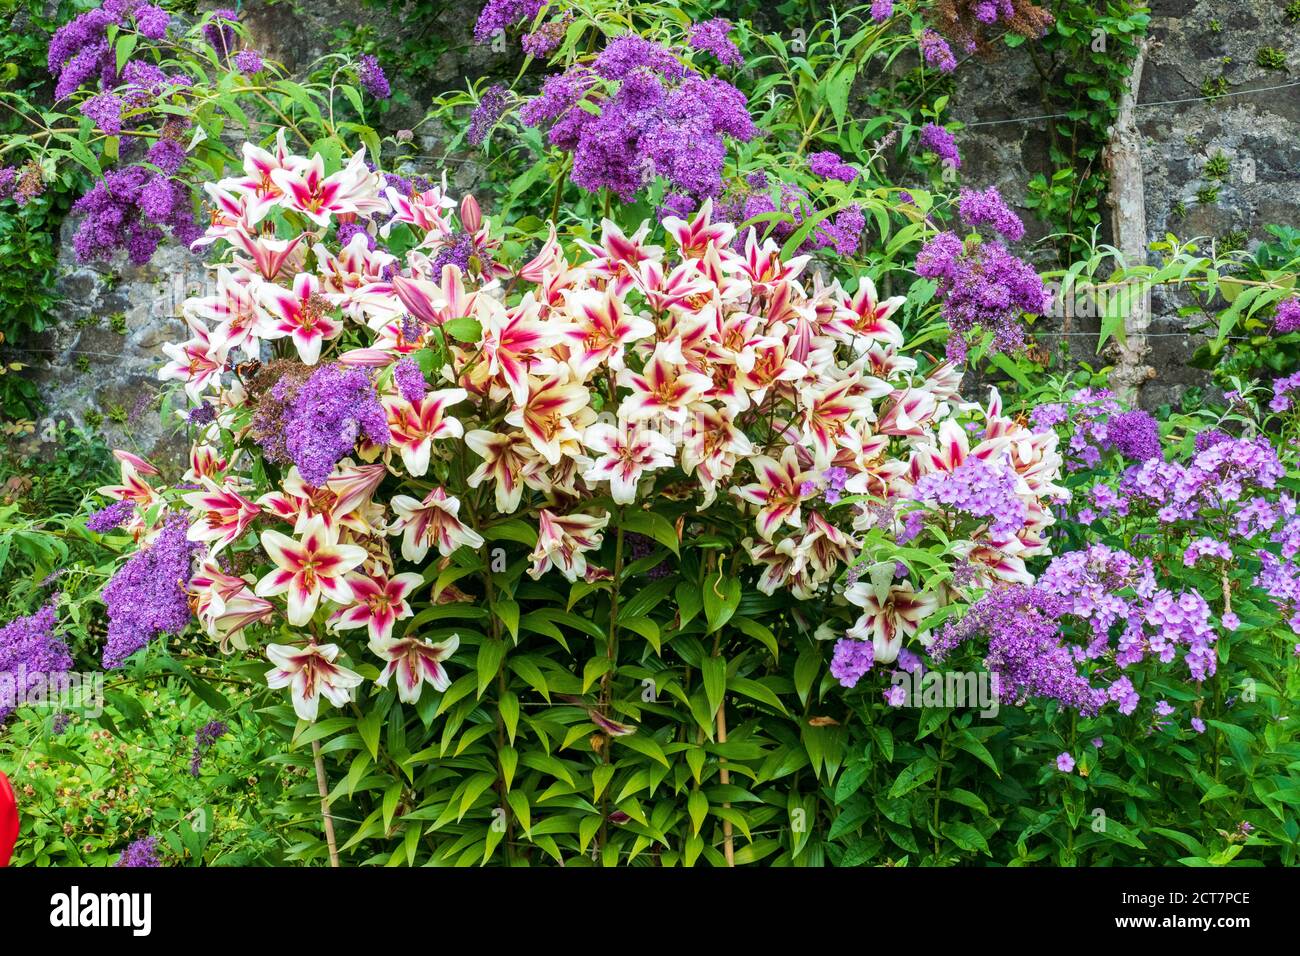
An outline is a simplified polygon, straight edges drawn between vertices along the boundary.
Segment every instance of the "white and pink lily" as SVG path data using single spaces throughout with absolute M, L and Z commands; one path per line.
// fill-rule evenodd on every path
M 322 291 L 319 279 L 310 273 L 297 273 L 290 290 L 267 282 L 257 288 L 258 302 L 262 313 L 257 332 L 262 338 L 273 339 L 290 336 L 301 359 L 306 365 L 314 365 L 319 359 L 323 343 L 340 336 L 344 325 L 333 317 L 335 305 L 330 296 Z
M 530 558 L 533 563 L 528 572 L 535 580 L 552 568 L 559 570 L 569 581 L 574 582 L 585 576 L 587 571 L 585 552 L 598 548 L 602 541 L 601 530 L 609 523 L 609 513 L 599 517 L 583 514 L 557 515 L 543 508 L 538 515 L 539 524 L 537 544 Z
M 448 495 L 442 487 L 433 489 L 422 501 L 406 495 L 396 495 L 389 503 L 398 517 L 390 527 L 390 533 L 402 533 L 402 555 L 406 560 L 416 563 L 422 562 L 431 547 L 435 547 L 445 558 L 463 546 L 477 549 L 483 546 L 485 540 L 459 520 L 460 500 Z
M 408 595 L 423 583 L 423 576 L 415 573 L 398 574 L 391 577 L 381 574 L 373 576 L 354 572 L 347 576 L 355 604 L 337 610 L 328 622 L 336 631 L 366 627 L 371 643 L 381 643 L 390 640 L 395 622 L 410 618 L 414 613 L 407 599 Z
M 270 689 L 290 688 L 295 713 L 302 721 L 315 721 L 319 711 L 319 703 L 322 696 L 336 707 L 342 707 L 352 699 L 352 691 L 363 682 L 361 675 L 336 663 L 341 648 L 333 644 L 317 644 L 313 642 L 303 647 L 281 644 L 271 644 L 266 647 L 267 656 L 275 666 L 266 675 L 267 684 Z
M 386 397 L 383 401 L 393 445 L 401 457 L 407 472 L 411 477 L 422 477 L 428 470 L 433 442 L 441 439 L 458 438 L 463 435 L 463 426 L 457 419 L 444 415 L 447 408 L 465 400 L 468 394 L 465 389 L 453 388 L 430 392 L 413 403 L 399 397 Z
M 261 597 L 269 597 L 287 593 L 289 623 L 295 626 L 304 626 L 312 619 L 322 596 L 338 604 L 348 604 L 353 597 L 345 574 L 364 562 L 368 556 L 365 549 L 352 545 L 334 543 L 322 518 L 309 520 L 300 541 L 273 530 L 264 531 L 261 536 L 262 546 L 277 567 L 258 581 L 254 592 Z
M 459 635 L 453 635 L 444 641 L 433 643 L 410 637 L 372 645 L 372 651 L 388 662 L 376 682 L 380 687 L 387 687 L 389 679 L 396 677 L 398 699 L 405 703 L 414 704 L 420 697 L 423 683 L 427 682 L 438 692 L 446 691 L 451 682 L 443 663 L 451 657 L 459 647 Z
M 606 424 L 595 424 L 588 427 L 583 435 L 583 443 L 598 454 L 583 476 L 589 485 L 608 480 L 612 499 L 617 503 L 630 504 L 635 500 L 638 483 L 647 472 L 673 466 L 674 447 L 671 442 L 658 432 L 648 428 L 629 427 L 628 422 L 620 422 L 619 428 Z

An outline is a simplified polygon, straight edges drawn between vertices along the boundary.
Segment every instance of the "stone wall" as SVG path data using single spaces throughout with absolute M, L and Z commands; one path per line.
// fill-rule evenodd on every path
M 1152 46 L 1139 95 L 1148 236 L 1156 240 L 1171 231 L 1184 238 L 1244 232 L 1259 238 L 1266 223 L 1296 223 L 1300 212 L 1300 87 L 1264 92 L 1250 91 L 1287 83 L 1300 67 L 1300 26 L 1286 23 L 1281 0 L 1165 0 L 1153 3 Z M 88 414 L 100 417 L 110 442 L 151 452 L 166 436 L 157 415 L 159 346 L 183 333 L 175 306 L 204 279 L 199 258 L 169 247 L 143 269 L 77 265 L 65 240 L 64 273 L 58 284 L 65 306 L 58 325 L 41 336 L 30 359 L 52 414 L 84 424 Z M 1014 201 L 1034 172 L 1049 172 L 1044 122 L 1024 119 L 1044 113 L 1035 69 L 1023 47 L 1004 52 L 996 61 L 960 72 L 953 107 L 968 127 L 958 135 L 964 158 L 963 181 L 978 186 L 996 184 Z M 381 36 L 400 41 L 407 24 L 386 10 L 333 0 L 293 3 L 252 0 L 243 9 L 257 46 L 297 70 L 331 49 L 335 30 L 348 21 L 370 24 Z M 1206 380 L 1204 374 L 1185 366 L 1195 346 L 1169 300 L 1156 299 L 1149 360 L 1159 376 L 1142 390 L 1142 404 L 1152 406 L 1174 398 L 1185 385 Z M 470 43 L 452 43 L 465 49 L 444 56 L 427 89 L 412 91 L 413 106 L 385 117 L 391 129 L 413 124 L 430 94 L 502 67 L 503 55 Z M 1096 322 L 1076 319 L 1067 329 L 1058 324 L 1040 338 L 1049 345 L 1065 331 L 1075 356 L 1095 363 Z M 1213 204 L 1196 202 L 1206 160 L 1220 151 L 1230 159 L 1230 172 Z M 455 40 L 467 41 L 479 4 L 474 0 L 453 0 L 440 26 Z M 1264 46 L 1284 49 L 1287 71 L 1257 66 L 1257 51 Z M 1229 95 L 1201 101 L 1203 82 L 1223 75 Z M 472 185 L 473 167 L 456 175 L 458 189 Z M 436 129 L 423 144 L 429 153 L 439 152 Z M 1030 239 L 1041 238 L 1047 229 L 1030 221 Z

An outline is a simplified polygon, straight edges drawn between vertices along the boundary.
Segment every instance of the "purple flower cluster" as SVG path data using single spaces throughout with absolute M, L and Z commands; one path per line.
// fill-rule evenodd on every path
M 236 68 L 242 73 L 250 76 L 261 72 L 264 67 L 263 57 L 258 51 L 251 49 L 245 49 L 235 54 L 233 61 Z
M 124 850 L 116 864 L 117 867 L 132 867 L 157 868 L 162 866 L 158 853 L 157 837 L 149 836 L 133 842 Z
M 503 84 L 497 83 L 485 90 L 478 104 L 471 114 L 470 127 L 466 135 L 467 142 L 475 146 L 481 145 L 487 138 L 491 130 L 506 112 L 510 102 L 508 91 Z
M 0 629 L 0 673 L 4 678 L 0 683 L 0 723 L 6 720 L 27 697 L 30 687 L 46 687 L 51 676 L 65 673 L 72 667 L 73 661 L 65 643 L 54 634 L 56 619 L 55 605 L 52 601 L 33 614 L 16 618 Z
M 106 37 L 110 27 L 133 29 L 148 39 L 159 40 L 164 39 L 170 18 L 165 10 L 141 0 L 106 0 L 99 8 L 80 14 L 59 28 L 51 39 L 47 56 L 47 67 L 56 81 L 55 98 L 61 100 L 94 78 L 105 91 L 118 85 L 116 54 Z
M 195 744 L 192 754 L 190 766 L 191 775 L 197 778 L 200 774 L 202 761 L 204 757 L 220 738 L 226 735 L 229 729 L 227 724 L 218 720 L 214 720 L 201 727 L 195 734 Z
M 107 135 L 116 136 L 122 132 L 122 120 L 123 102 L 121 98 L 111 93 L 100 93 L 83 102 L 79 107 L 81 112 L 93 121 L 98 129 Z
M 957 63 L 950 47 L 944 38 L 938 33 L 927 28 L 921 35 L 920 42 L 921 56 L 926 63 L 945 73 L 953 72 L 957 68 Z
M 202 32 L 205 40 L 215 52 L 219 60 L 223 64 L 227 62 L 235 49 L 237 38 L 235 26 L 239 21 L 239 15 L 237 11 L 227 8 L 219 8 L 212 11 L 210 17 L 203 27 Z
M 561 17 L 546 22 L 521 38 L 521 47 L 526 54 L 539 59 L 549 56 L 559 45 L 563 39 L 568 25 L 573 17 L 567 10 Z
M 187 539 L 188 519 L 184 513 L 175 512 L 168 515 L 156 537 L 127 560 L 103 589 L 101 596 L 106 606 L 109 619 L 107 639 L 103 652 L 103 667 L 111 670 L 122 666 L 128 657 L 160 635 L 180 633 L 192 618 L 187 589 L 192 572 L 193 556 L 204 547 Z
M 709 53 L 721 64 L 727 66 L 739 66 L 744 62 L 738 48 L 728 35 L 733 28 L 731 23 L 725 19 L 715 18 L 691 26 L 686 39 L 691 48 Z
M 629 202 L 656 174 L 668 180 L 673 191 L 700 197 L 720 195 L 727 136 L 744 142 L 756 134 L 743 94 L 730 84 L 715 77 L 706 78 L 681 62 L 670 49 L 633 34 L 612 39 L 589 68 L 580 66 L 549 78 L 536 98 L 523 107 L 519 117 L 529 127 L 549 123 L 548 142 L 573 154 L 572 182 L 591 193 L 605 188 Z M 599 110 L 590 113 L 578 104 L 585 99 Z M 597 97 L 597 90 L 613 88 L 613 92 Z
M 1071 471 L 1094 467 L 1100 462 L 1103 450 L 1108 446 L 1106 423 L 1110 417 L 1120 414 L 1123 409 L 1108 389 L 1082 389 L 1062 403 L 1050 403 L 1037 406 L 1031 415 L 1031 423 L 1036 431 L 1046 431 L 1068 422 L 1071 426 L 1070 439 L 1066 449 L 1066 468 Z
M 1105 441 L 1107 446 L 1114 449 L 1127 459 L 1142 462 L 1162 457 L 1158 423 L 1147 411 L 1133 410 L 1110 416 L 1105 427 Z
M 351 453 L 362 437 L 375 444 L 387 444 L 391 439 L 385 412 L 366 370 L 327 364 L 316 369 L 290 396 L 287 391 L 295 384 L 286 375 L 272 388 L 272 395 L 276 402 L 285 402 L 285 416 L 282 424 L 285 450 L 306 483 L 320 488 L 329 478 L 338 462 Z
M 1300 331 L 1300 297 L 1292 297 L 1278 303 L 1276 307 L 1273 326 L 1274 333 L 1280 335 Z
M 960 512 L 981 519 L 989 519 L 989 533 L 994 542 L 1007 541 L 1023 528 L 1026 522 L 1026 509 L 1023 501 L 1017 493 L 1014 473 L 1004 467 L 992 465 L 982 459 L 971 457 L 951 471 L 930 473 L 920 478 L 914 486 L 914 496 L 917 501 Z
M 829 672 L 846 688 L 852 688 L 865 674 L 871 670 L 874 663 L 874 653 L 873 644 L 869 641 L 862 641 L 846 637 L 838 640 L 835 646 Z
M 1292 408 L 1292 399 L 1289 394 L 1300 389 L 1300 370 L 1291 375 L 1275 380 L 1273 384 L 1274 397 L 1270 401 L 1269 409 L 1275 413 L 1282 413 Z
M 1105 692 L 1092 687 L 1087 678 L 1079 673 L 1073 649 L 1063 643 L 1058 622 L 1066 606 L 1059 597 L 1038 588 L 1015 585 L 991 591 L 972 606 L 960 621 L 947 623 L 929 650 L 932 661 L 941 662 L 962 644 L 982 637 L 986 643 L 984 665 L 996 676 L 1000 701 L 1019 705 L 1031 698 L 1050 698 L 1087 716 L 1096 713 L 1106 701 Z
M 405 400 L 412 403 L 417 402 L 425 396 L 428 390 L 428 386 L 425 377 L 418 364 L 413 358 L 405 357 L 397 362 L 394 368 L 393 377 L 400 393 Z
M 1095 544 L 1085 550 L 1070 552 L 1054 558 L 1035 586 L 1062 599 L 1062 612 L 1087 621 L 1092 631 L 1092 640 L 1078 655 L 1083 659 L 1099 659 L 1111 651 L 1111 632 L 1117 624 L 1121 629 L 1113 652 L 1115 662 L 1121 669 L 1137 663 L 1150 654 L 1166 664 L 1174 660 L 1178 647 L 1185 647 L 1183 659 L 1193 679 L 1199 682 L 1215 673 L 1216 663 L 1213 647 L 1216 635 L 1210 623 L 1210 610 L 1204 599 L 1193 590 L 1176 594 L 1157 585 L 1150 559 L 1140 562 L 1131 554 Z
M 934 153 L 939 159 L 941 163 L 947 164 L 956 169 L 961 168 L 962 162 L 954 137 L 946 128 L 934 123 L 929 123 L 922 127 L 919 139 L 919 145 L 922 150 Z
M 474 29 L 474 40 L 480 44 L 487 44 L 498 31 L 502 31 L 522 20 L 533 21 L 541 10 L 547 6 L 548 0 L 488 0 L 480 13 Z
M 86 528 L 93 532 L 102 534 L 119 528 L 131 518 L 135 510 L 135 502 L 128 500 L 116 502 L 96 511 L 87 518 Z
M 870 14 L 873 20 L 878 23 L 888 19 L 894 14 L 894 0 L 873 0 L 871 7 Z
M 183 183 L 172 178 L 184 159 L 183 149 L 169 139 L 160 139 L 150 149 L 145 159 L 157 169 L 138 163 L 110 171 L 74 204 L 71 211 L 83 217 L 72 242 L 78 258 L 82 262 L 111 257 L 118 250 L 125 249 L 131 263 L 137 265 L 148 263 L 162 238 L 165 227 L 176 240 L 187 247 L 201 236 L 203 230 L 195 221 L 188 191 Z
M 808 160 L 809 169 L 815 175 L 825 179 L 831 179 L 849 183 L 854 181 L 860 174 L 859 169 L 853 165 L 845 163 L 837 153 L 830 151 L 823 151 L 809 155 Z
M 961 188 L 958 205 L 959 216 L 966 225 L 972 228 L 987 226 L 1011 241 L 1018 241 L 1023 237 L 1025 230 L 1023 223 L 1017 215 L 1009 209 L 996 187 L 991 186 L 983 191 L 978 191 L 967 188 Z
M 777 241 L 784 241 L 800 229 L 808 217 L 815 214 L 815 207 L 807 194 L 797 187 L 782 182 L 774 192 L 765 174 L 760 172 L 747 176 L 745 185 L 729 191 L 718 206 L 719 215 L 728 221 L 739 223 L 758 217 L 779 214 L 779 218 L 768 219 L 763 225 Z M 830 219 L 820 220 L 797 250 L 802 254 L 829 248 L 842 255 L 851 255 L 858 247 L 866 222 L 861 207 L 851 203 Z M 739 252 L 743 248 L 743 237 L 738 236 L 734 245 Z
M 917 256 L 916 269 L 920 276 L 937 279 L 942 312 L 951 332 L 947 350 L 949 359 L 956 363 L 965 361 L 969 334 L 977 330 L 993 332 L 993 349 L 1002 352 L 1017 352 L 1024 347 L 1024 330 L 1019 320 L 1022 313 L 1039 314 L 1047 308 L 1050 300 L 1040 277 L 1030 265 L 1014 256 L 998 242 L 982 242 L 968 246 L 952 232 L 943 232 L 928 241 Z
M 368 54 L 360 57 L 357 66 L 357 75 L 358 81 L 365 90 L 377 99 L 388 99 L 391 94 L 391 88 L 388 80 L 376 57 Z
M 1162 523 L 1195 520 L 1202 516 L 1235 509 L 1235 504 L 1243 499 L 1248 489 L 1273 489 L 1286 472 L 1268 440 L 1261 436 L 1253 439 L 1230 439 L 1216 443 L 1199 452 L 1186 464 L 1153 458 L 1129 469 L 1120 480 L 1120 493 L 1130 499 L 1130 505 L 1141 505 L 1151 508 Z

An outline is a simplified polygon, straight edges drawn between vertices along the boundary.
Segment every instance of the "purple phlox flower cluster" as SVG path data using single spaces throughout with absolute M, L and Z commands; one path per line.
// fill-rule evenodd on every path
M 86 522 L 86 528 L 93 532 L 102 534 L 121 527 L 131 518 L 135 511 L 134 501 L 124 500 L 109 505 L 96 511 L 89 516 Z
M 740 66 L 743 62 L 743 58 L 738 48 L 728 35 L 734 27 L 729 21 L 719 18 L 693 24 L 688 31 L 687 42 L 691 48 L 709 53 L 721 64 L 727 66 Z
M 157 837 L 149 836 L 133 842 L 124 850 L 116 864 L 117 867 L 133 867 L 156 868 L 162 866 L 158 853 Z
M 960 192 L 958 207 L 959 216 L 966 225 L 972 228 L 987 226 L 1011 241 L 1018 241 L 1024 236 L 1025 228 L 1022 221 L 1006 204 L 996 187 L 990 186 L 981 192 L 964 187 Z
M 215 720 L 206 724 L 195 733 L 195 744 L 192 754 L 190 766 L 191 776 L 199 777 L 203 758 L 219 739 L 227 734 L 229 729 L 227 724 L 219 720 Z
M 846 637 L 837 640 L 829 670 L 844 688 L 853 688 L 865 674 L 871 670 L 874 663 L 874 649 L 871 641 L 861 641 Z
M 1140 503 L 1154 509 L 1159 520 L 1164 523 L 1194 519 L 1204 512 L 1215 512 L 1231 506 L 1242 499 L 1247 489 L 1273 489 L 1286 472 L 1269 441 L 1260 436 L 1253 439 L 1231 439 L 1219 442 L 1197 453 L 1188 464 L 1151 459 L 1126 471 L 1120 482 L 1120 491 L 1135 504 Z
M 1065 612 L 1088 622 L 1094 634 L 1089 645 L 1078 654 L 1081 659 L 1098 659 L 1109 651 L 1112 627 L 1122 625 L 1114 655 L 1116 664 L 1122 668 L 1136 664 L 1150 654 L 1167 664 L 1174 660 L 1178 647 L 1185 648 L 1183 660 L 1193 680 L 1201 681 L 1215 672 L 1216 664 L 1212 645 L 1216 639 L 1207 602 L 1194 590 L 1176 594 L 1156 586 L 1150 559 L 1140 562 L 1130 554 L 1099 545 L 1055 557 L 1037 581 L 1037 587 L 1062 599 Z
M 1133 410 L 1111 416 L 1106 423 L 1105 445 L 1117 451 L 1125 458 L 1139 462 L 1162 458 L 1158 423 L 1147 411 Z
M 994 351 L 1010 353 L 1018 352 L 1025 346 L 1024 330 L 1019 320 L 1022 313 L 1040 314 L 1049 306 L 1049 297 L 1041 278 L 1030 265 L 1014 256 L 996 241 L 981 242 L 969 248 L 953 232 L 943 232 L 928 241 L 917 255 L 916 270 L 920 276 L 937 280 L 942 313 L 950 328 L 947 350 L 949 359 L 955 363 L 965 362 L 968 346 L 967 335 L 977 330 L 992 331 Z
M 839 154 L 832 151 L 821 151 L 809 155 L 808 164 L 810 171 L 815 175 L 825 179 L 831 179 L 849 183 L 854 181 L 860 174 L 858 168 L 843 161 Z
M 1196 539 L 1189 544 L 1184 553 L 1184 566 L 1193 567 L 1204 558 L 1216 558 L 1223 561 L 1231 561 L 1233 557 L 1231 547 L 1225 542 L 1207 536 Z
M 1282 301 L 1277 304 L 1274 317 L 1273 329 L 1274 333 L 1280 335 L 1300 331 L 1300 297 L 1293 297 Z
M 991 591 L 973 605 L 960 621 L 949 621 L 929 649 L 931 660 L 940 663 L 961 644 L 981 638 L 986 641 L 984 663 L 990 673 L 997 675 L 997 688 L 1001 701 L 1019 705 L 1031 698 L 1051 698 L 1086 715 L 1095 714 L 1105 701 L 1105 692 L 1092 688 L 1086 677 L 1080 674 L 1071 648 L 1062 643 L 1058 620 L 1065 608 L 1064 602 L 1057 596 L 1034 587 L 1015 585 Z
M 1203 451 L 1210 447 L 1223 441 L 1231 440 L 1232 436 L 1218 428 L 1208 428 L 1202 430 L 1195 435 L 1194 440 L 1195 451 L 1198 453 Z
M 1024 503 L 1017 493 L 1015 474 L 1000 463 L 991 464 L 983 459 L 971 457 L 951 471 L 931 473 L 923 476 L 914 485 L 915 500 L 942 508 L 962 512 L 973 517 L 991 519 L 988 526 L 989 534 L 995 542 L 1009 540 L 1026 525 L 1026 511 Z
M 73 661 L 66 645 L 54 632 L 57 621 L 55 604 L 52 600 L 34 614 L 14 618 L 0 630 L 0 700 L 0 724 L 4 721 L 27 699 L 29 687 L 46 687 L 53 676 L 65 673 L 72 667 Z
M 510 103 L 509 93 L 503 84 L 497 83 L 487 88 L 471 115 L 470 126 L 465 138 L 471 145 L 480 146 L 487 138 L 491 130 L 506 112 Z
M 384 410 L 367 370 L 327 364 L 316 369 L 296 390 L 287 404 L 283 424 L 285 451 L 297 467 L 304 481 L 314 487 L 321 487 L 329 478 L 338 462 L 351 453 L 362 438 L 374 444 L 387 444 L 391 439 Z M 293 382 L 285 376 L 272 388 L 272 397 L 278 401 L 289 399 L 287 392 Z
M 1273 384 L 1274 397 L 1270 400 L 1269 409 L 1275 413 L 1282 413 L 1292 408 L 1292 400 L 1290 393 L 1300 389 L 1300 370 L 1290 375 L 1275 380 Z
M 925 671 L 924 665 L 919 655 L 907 648 L 901 648 L 896 662 L 898 670 L 919 675 Z
M 203 231 L 195 221 L 189 194 L 184 184 L 171 178 L 167 171 L 158 172 L 142 164 L 134 164 L 109 172 L 72 206 L 72 212 L 83 217 L 73 241 L 78 260 L 83 262 L 108 258 L 121 249 L 125 250 L 131 263 L 137 265 L 148 263 L 162 238 L 162 227 L 167 228 L 176 240 L 187 247 L 201 236 Z M 176 159 L 174 149 L 163 148 L 159 141 L 146 157 L 151 163 L 155 158 L 170 166 Z
M 1076 764 L 1072 755 L 1068 751 L 1060 753 L 1056 759 L 1056 765 L 1059 771 L 1063 773 L 1071 773 L 1075 768 Z
M 100 7 L 80 14 L 54 32 L 48 48 L 47 66 L 56 83 L 54 97 L 61 100 L 94 78 L 102 90 L 108 90 L 118 85 L 116 54 L 107 38 L 108 27 L 133 28 L 148 40 L 164 39 L 170 18 L 165 10 L 140 0 L 106 0 Z
M 474 39 L 478 44 L 487 44 L 498 31 L 503 31 L 523 20 L 533 21 L 541 10 L 547 6 L 548 0 L 488 0 L 479 15 L 474 30 Z
M 828 503 L 833 504 L 837 503 L 841 497 L 848 478 L 847 470 L 841 467 L 830 467 L 824 474 L 825 485 L 823 491 L 823 497 Z
M 922 127 L 919 139 L 919 145 L 922 150 L 931 152 L 937 155 L 941 163 L 950 165 L 955 169 L 960 169 L 962 164 L 961 157 L 954 137 L 946 128 L 934 123 L 929 123 Z
M 1289 615 L 1289 625 L 1294 633 L 1300 634 L 1300 567 L 1291 559 L 1284 560 L 1267 550 L 1256 551 L 1261 566 L 1254 579 L 1254 586 L 1264 591 L 1282 614 Z
M 194 555 L 203 549 L 203 544 L 187 540 L 188 518 L 184 513 L 174 512 L 166 516 L 162 527 L 152 541 L 130 556 L 104 588 L 101 596 L 107 608 L 109 623 L 107 638 L 103 653 L 103 666 L 107 669 L 119 668 L 129 656 L 162 634 L 177 634 L 185 628 L 191 617 L 187 588 L 191 576 Z
M 873 20 L 878 23 L 886 20 L 894 14 L 894 0 L 873 0 L 871 7 L 870 14 Z
M 724 136 L 745 142 L 756 134 L 743 93 L 717 77 L 706 78 L 682 63 L 670 49 L 635 35 L 623 35 L 610 42 L 590 67 L 576 67 L 547 79 L 539 95 L 520 110 L 521 122 L 532 127 L 549 122 L 548 142 L 573 154 L 572 182 L 591 193 L 606 188 L 628 202 L 656 175 L 666 178 L 672 191 L 700 198 L 720 195 L 726 148 Z M 594 96 L 598 86 L 613 91 L 592 101 L 600 110 L 597 114 L 578 107 L 579 100 Z
M 1130 678 L 1124 676 L 1113 681 L 1106 691 L 1107 698 L 1116 705 L 1121 714 L 1130 715 L 1135 711 L 1141 698 L 1136 691 Z
M 377 99 L 388 99 L 391 94 L 391 88 L 388 80 L 376 57 L 369 54 L 360 57 L 357 63 L 357 80 L 365 90 Z
M 254 75 L 262 71 L 264 67 L 264 62 L 261 53 L 252 49 L 244 49 L 235 54 L 233 61 L 236 68 L 245 75 Z
M 219 8 L 212 11 L 210 17 L 203 27 L 202 32 L 205 40 L 216 53 L 220 62 L 225 63 L 234 51 L 237 40 L 235 26 L 239 21 L 239 14 L 235 10 L 227 8 Z
M 405 400 L 412 403 L 417 402 L 425 396 L 428 390 L 427 382 L 417 362 L 408 356 L 398 361 L 394 367 L 393 377 L 400 393 Z

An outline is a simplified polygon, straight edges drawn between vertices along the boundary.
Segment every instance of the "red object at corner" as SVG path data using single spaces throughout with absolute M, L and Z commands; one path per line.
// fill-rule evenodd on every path
M 18 833 L 19 821 L 16 797 L 8 779 L 4 773 L 0 771 L 0 867 L 8 866 Z

